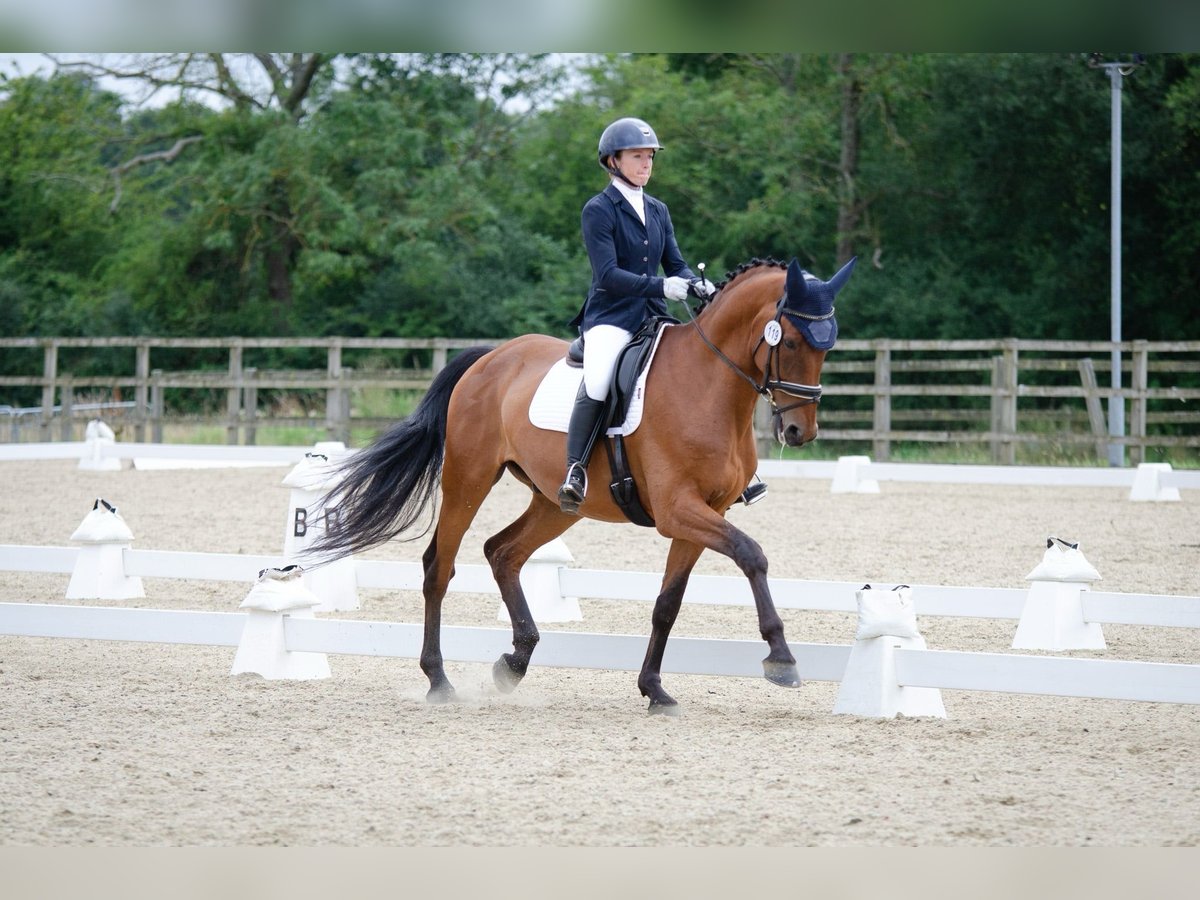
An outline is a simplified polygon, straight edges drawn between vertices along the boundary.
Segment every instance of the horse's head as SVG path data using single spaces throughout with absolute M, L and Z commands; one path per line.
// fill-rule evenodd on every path
M 834 346 L 838 332 L 834 301 L 837 294 L 848 280 L 857 259 L 851 259 L 827 282 L 805 272 L 794 258 L 787 268 L 784 296 L 778 300 L 774 314 L 764 327 L 762 341 L 768 345 L 768 354 L 764 369 L 764 388 L 772 405 L 776 438 L 789 446 L 801 446 L 815 439 L 818 431 L 816 409 L 821 397 L 820 374 L 827 351 Z
M 704 306 L 694 324 L 704 344 L 743 380 L 771 402 L 776 439 L 790 446 L 800 446 L 814 440 L 817 434 L 816 407 L 821 397 L 820 375 L 827 350 L 832 348 L 838 335 L 833 302 L 849 278 L 856 261 L 852 258 L 827 283 L 804 271 L 795 259 L 789 264 L 755 258 L 729 273 L 710 304 Z

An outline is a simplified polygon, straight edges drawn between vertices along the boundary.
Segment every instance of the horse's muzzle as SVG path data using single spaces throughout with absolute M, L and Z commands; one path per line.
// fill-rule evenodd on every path
M 781 419 L 776 419 L 776 437 L 779 442 L 790 447 L 798 447 L 806 445 L 816 439 L 818 430 L 816 424 L 809 430 L 797 424 L 784 425 Z

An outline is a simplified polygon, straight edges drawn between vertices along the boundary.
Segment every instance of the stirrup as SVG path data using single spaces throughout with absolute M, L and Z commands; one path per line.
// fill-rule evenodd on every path
M 749 506 L 764 498 L 768 488 L 766 483 L 760 481 L 749 484 L 740 496 L 739 501 Z
M 571 514 L 577 514 L 580 505 L 586 497 L 588 480 L 586 467 L 577 461 L 568 467 L 566 479 L 560 488 L 557 497 L 561 511 Z M 572 475 L 578 469 L 582 477 L 578 479 L 572 479 Z

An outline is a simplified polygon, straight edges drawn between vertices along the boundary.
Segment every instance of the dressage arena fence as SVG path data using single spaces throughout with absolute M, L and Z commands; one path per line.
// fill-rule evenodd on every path
M 423 627 L 413 624 L 314 617 L 324 603 L 296 577 L 293 596 L 259 598 L 263 572 L 280 572 L 293 553 L 278 555 L 214 554 L 132 549 L 132 535 L 110 505 L 99 500 L 74 537 L 83 547 L 0 546 L 0 570 L 73 575 L 66 598 L 140 598 L 142 577 L 252 583 L 241 612 L 201 612 L 29 603 L 0 603 L 0 635 L 239 647 L 233 672 L 250 671 L 271 678 L 327 677 L 326 654 L 418 658 Z M 921 638 L 882 636 L 845 645 L 791 643 L 802 679 L 840 682 L 838 712 L 877 716 L 945 714 L 938 691 L 950 689 L 1173 703 L 1200 703 L 1200 665 L 929 650 Z M 1200 629 L 1200 597 L 1111 593 L 1088 589 L 1097 574 L 1081 557 L 1063 567 L 1051 546 L 1042 564 L 1048 574 L 1030 573 L 1031 589 L 911 585 L 920 615 L 1019 619 L 1013 649 L 1102 649 L 1104 623 Z M 541 622 L 578 620 L 578 598 L 653 602 L 661 587 L 660 574 L 572 568 L 565 547 L 548 545 L 528 563 L 521 576 L 536 619 Z M 645 651 L 645 636 L 545 630 L 534 661 L 539 666 L 638 671 Z M 745 677 L 762 675 L 760 641 L 671 637 L 663 666 L 667 672 Z M 859 612 L 856 583 L 769 578 L 778 609 Z M 420 563 L 355 559 L 341 560 L 355 602 L 359 587 L 420 591 L 424 576 Z M 443 628 L 445 659 L 463 662 L 493 662 L 512 642 L 508 629 Z M 693 575 L 685 603 L 753 606 L 749 585 L 740 577 Z M 861 459 L 822 466 L 823 478 L 843 475 L 852 490 L 862 490 L 861 471 L 876 477 L 915 478 L 910 466 L 891 470 Z M 489 566 L 461 565 L 449 587 L 456 592 L 499 594 Z M 293 487 L 293 507 L 311 495 L 312 482 L 284 480 Z M 101 533 L 82 533 L 90 518 L 101 522 Z M 312 460 L 310 453 L 293 474 Z M 815 476 L 790 469 L 785 474 Z
M 1003 340 L 947 341 L 878 339 L 839 341 L 836 354 L 824 363 L 823 439 L 861 444 L 881 463 L 890 460 L 894 442 L 986 446 L 994 464 L 1015 464 L 1019 449 L 1040 446 L 1082 448 L 1102 461 L 1127 451 L 1133 464 L 1148 462 L 1150 449 L 1200 449 L 1200 342 L 1103 342 Z M 351 425 L 380 429 L 389 421 L 354 413 L 355 400 L 365 388 L 424 391 L 453 351 L 497 340 L 432 338 L 265 338 L 31 337 L 0 339 L 7 363 L 0 386 L 40 400 L 40 406 L 0 406 L 1 440 L 72 440 L 91 413 L 102 410 L 123 435 L 161 443 L 165 423 L 182 419 L 181 411 L 206 404 L 207 411 L 186 421 L 224 427 L 227 444 L 256 444 L 259 429 L 269 426 L 304 427 L 330 441 L 348 441 Z M 761 455 L 767 456 L 773 443 L 767 404 L 760 404 L 756 427 Z M 285 395 L 325 409 L 302 416 L 284 415 L 277 400 Z M 284 368 L 281 359 L 321 359 L 321 368 Z M 1104 403 L 1129 426 L 1114 435 L 1105 416 Z M 1113 366 L 1120 366 L 1118 386 L 1113 384 Z
M 758 474 L 765 478 L 777 477 L 831 480 L 831 493 L 879 493 L 879 482 L 1100 487 L 1128 488 L 1130 500 L 1180 500 L 1179 488 L 1200 489 L 1200 470 L 1176 470 L 1168 463 L 1142 463 L 1132 468 L 982 465 L 873 462 L 869 456 L 843 456 L 834 461 L 759 460 Z M 82 469 L 120 469 L 122 461 L 130 461 L 135 468 L 205 467 L 239 465 L 282 465 L 299 463 L 315 449 L 311 446 L 264 446 L 145 443 L 116 441 L 112 430 L 99 420 L 89 422 L 86 441 L 26 443 L 0 443 L 0 461 L 78 459 Z M 342 442 L 334 441 L 315 444 L 317 452 L 349 453 Z

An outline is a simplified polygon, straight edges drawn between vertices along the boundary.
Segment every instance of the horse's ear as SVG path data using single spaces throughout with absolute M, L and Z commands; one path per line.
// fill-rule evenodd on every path
M 793 308 L 798 308 L 800 303 L 807 294 L 808 290 L 804 273 L 797 259 L 793 257 L 787 269 L 785 287 L 787 298 L 786 306 Z
M 857 256 L 850 259 L 830 280 L 828 284 L 832 291 L 833 295 L 837 294 L 848 280 L 856 264 Z

